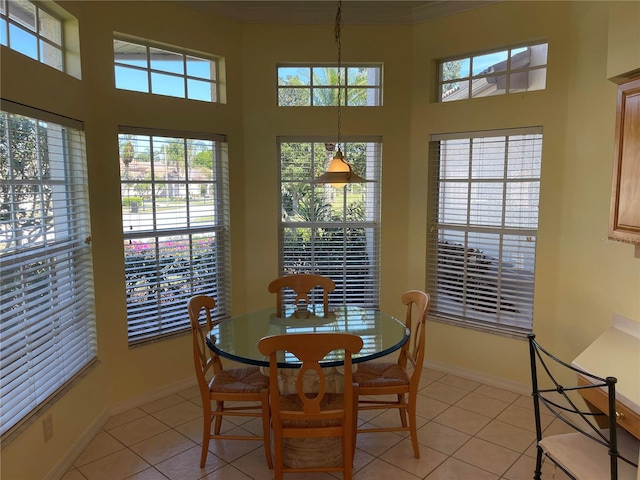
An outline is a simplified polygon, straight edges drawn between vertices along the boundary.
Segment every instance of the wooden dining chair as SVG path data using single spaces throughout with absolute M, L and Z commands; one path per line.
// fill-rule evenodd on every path
M 415 458 L 420 458 L 416 420 L 416 407 L 417 393 L 424 359 L 425 337 L 425 324 L 430 298 L 427 293 L 415 290 L 405 292 L 402 296 L 402 301 L 407 307 L 405 324 L 410 332 L 411 336 L 401 349 L 397 362 L 393 363 L 371 361 L 359 363 L 353 378 L 356 385 L 357 407 L 358 411 L 365 410 L 398 409 L 401 423 L 397 426 L 383 427 L 365 427 L 357 429 L 357 433 L 367 433 L 397 431 L 409 431 L 411 438 Z M 376 397 L 385 395 L 396 395 L 395 401 Z
M 292 290 L 297 294 L 293 303 L 297 307 L 304 300 L 307 306 L 312 304 L 312 295 L 310 296 L 312 290 L 317 287 L 321 287 L 323 292 L 323 298 L 324 316 L 327 317 L 329 313 L 329 307 L 328 296 L 335 288 L 335 283 L 328 277 L 312 274 L 293 274 L 279 277 L 272 281 L 268 287 L 269 292 L 276 293 L 276 313 L 279 317 L 283 315 L 283 297 L 287 290 Z
M 344 480 L 352 479 L 353 458 L 354 454 L 353 433 L 355 426 L 355 399 L 353 395 L 351 355 L 360 351 L 363 345 L 362 339 L 357 335 L 336 333 L 306 333 L 268 336 L 260 340 L 258 346 L 261 353 L 269 356 L 269 375 L 274 451 L 274 466 L 275 480 L 282 480 L 283 473 L 306 472 L 342 472 Z M 279 389 L 278 376 L 278 356 L 282 351 L 291 353 L 301 361 L 295 394 L 282 394 Z M 342 393 L 328 392 L 325 372 L 318 363 L 334 350 L 344 350 L 344 385 Z M 294 454 L 297 442 L 320 442 L 332 438 L 341 438 L 342 454 L 336 459 L 326 454 L 328 444 L 315 445 L 305 444 L 302 450 L 314 452 L 314 458 L 299 459 Z M 319 380 L 318 393 L 305 393 L 303 386 L 303 376 L 314 371 Z
M 220 357 L 206 345 L 203 329 L 200 323 L 200 318 L 203 311 L 206 322 L 206 331 L 212 330 L 211 310 L 215 308 L 215 299 L 204 295 L 197 295 L 190 298 L 187 304 L 193 337 L 193 355 L 197 379 L 203 405 L 203 436 L 200 468 L 204 467 L 208 453 L 209 440 L 254 440 L 263 441 L 269 468 L 273 468 L 270 443 L 270 419 L 267 377 L 261 374 L 258 367 L 224 369 Z M 224 416 L 258 417 L 262 419 L 263 436 L 235 435 L 221 433 L 222 420 Z M 244 402 L 238 405 L 229 405 L 224 402 Z M 212 422 L 214 427 L 211 433 Z M 215 402 L 215 408 L 211 407 Z

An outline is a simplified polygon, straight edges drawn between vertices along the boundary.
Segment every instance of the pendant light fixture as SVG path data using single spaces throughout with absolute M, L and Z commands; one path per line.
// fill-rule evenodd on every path
M 337 129 L 337 150 L 324 173 L 313 180 L 312 183 L 317 184 L 330 184 L 335 188 L 342 188 L 348 183 L 360 183 L 371 182 L 371 180 L 366 180 L 353 171 L 351 165 L 347 162 L 341 149 L 341 107 L 342 93 L 341 78 L 342 74 L 341 55 L 341 32 L 342 20 L 341 15 L 342 1 L 339 1 L 335 21 L 335 40 L 338 52 L 337 71 L 337 114 L 338 118 Z M 328 143 L 324 145 L 328 150 L 333 151 L 334 144 Z

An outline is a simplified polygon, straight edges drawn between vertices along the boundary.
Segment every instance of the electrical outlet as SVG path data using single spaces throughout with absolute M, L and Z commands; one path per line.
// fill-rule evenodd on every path
M 53 436 L 53 429 L 52 416 L 51 414 L 47 414 L 43 419 L 42 424 L 43 425 L 44 441 L 45 443 L 49 441 Z

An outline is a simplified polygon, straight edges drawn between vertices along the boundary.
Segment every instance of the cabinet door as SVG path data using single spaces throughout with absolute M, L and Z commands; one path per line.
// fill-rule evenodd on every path
M 621 84 L 618 89 L 614 165 L 609 233 L 609 237 L 616 240 L 640 244 L 640 79 Z

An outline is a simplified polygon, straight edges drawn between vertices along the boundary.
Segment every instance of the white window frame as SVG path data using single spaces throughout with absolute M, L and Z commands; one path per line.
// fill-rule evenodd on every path
M 337 82 L 338 64 L 334 63 L 313 64 L 307 63 L 281 63 L 276 66 L 277 88 L 276 97 L 277 105 L 281 107 L 290 107 L 311 106 L 318 107 L 337 106 L 338 98 L 338 86 Z M 382 106 L 382 83 L 383 77 L 382 64 L 376 63 L 369 64 L 351 63 L 349 64 L 342 64 L 340 69 L 341 105 L 346 106 L 358 106 L 369 107 Z M 286 70 L 309 69 L 308 78 L 300 84 L 288 82 L 286 77 L 281 76 Z M 288 90 L 293 94 L 297 92 L 308 95 L 308 102 L 302 105 L 296 104 L 287 104 L 283 99 Z M 368 69 L 367 81 L 363 84 L 356 83 L 356 71 L 362 68 Z M 365 104 L 355 104 L 351 99 L 363 94 L 366 96 Z M 331 80 L 323 81 L 328 76 L 336 75 L 336 82 Z M 317 75 L 314 70 L 320 71 Z
M 222 103 L 220 87 L 221 61 L 219 57 L 202 52 L 194 51 L 164 44 L 123 34 L 114 34 L 114 82 L 117 89 L 132 91 L 156 95 L 160 95 L 214 103 Z M 128 88 L 122 85 L 118 85 L 119 74 L 139 74 L 140 79 L 135 88 Z M 190 73 L 190 62 L 207 62 L 209 67 L 207 74 Z M 170 63 L 180 67 L 180 71 L 174 71 L 175 68 L 161 68 L 152 64 L 163 54 Z M 198 91 L 194 85 L 209 88 L 210 98 L 201 98 L 192 93 Z M 163 92 L 159 87 L 163 81 L 175 81 L 178 88 L 165 88 Z M 144 56 L 139 52 L 144 50 Z
M 129 344 L 134 345 L 189 331 L 190 323 L 185 311 L 187 301 L 193 294 L 211 295 L 216 301 L 216 308 L 212 315 L 214 319 L 227 318 L 230 313 L 230 261 L 228 173 L 226 136 L 214 134 L 170 131 L 121 126 L 119 130 L 122 207 Z M 148 168 L 145 172 L 134 163 L 129 167 L 125 165 L 123 152 L 127 141 L 132 138 L 144 139 L 150 146 Z M 203 142 L 212 147 L 212 171 L 204 175 L 196 171 L 188 144 L 193 141 Z M 167 165 L 167 157 L 163 152 L 169 141 L 185 142 L 181 159 L 172 159 L 170 169 L 161 170 L 161 166 Z M 133 209 L 131 193 L 138 191 L 145 192 L 145 198 Z M 177 199 L 178 206 L 170 205 L 168 209 L 161 201 L 169 197 Z
M 10 0 L 0 0 L 0 43 L 20 53 L 28 56 L 44 64 L 61 71 L 65 71 L 64 38 L 64 30 L 63 19 L 50 11 L 41 7 L 43 2 L 37 3 L 25 0 L 22 5 L 31 4 L 33 8 L 33 17 L 29 18 L 29 13 L 18 7 L 18 2 Z M 35 40 L 36 56 L 32 57 L 20 49 L 16 39 L 20 35 L 31 37 Z M 46 25 L 57 24 L 58 35 L 48 33 Z
M 431 135 L 429 161 L 429 211 L 427 236 L 427 287 L 431 297 L 430 317 L 453 324 L 509 335 L 524 336 L 532 331 L 535 261 L 542 152 L 542 127 Z
M 356 148 L 364 152 L 364 160 L 357 170 L 358 174 L 374 182 L 357 184 L 349 184 L 342 188 L 336 188 L 328 184 L 312 184 L 312 180 L 324 171 L 333 154 L 335 138 L 325 137 L 283 137 L 277 138 L 280 189 L 279 202 L 281 215 L 278 220 L 279 275 L 298 273 L 312 273 L 330 277 L 336 284 L 336 289 L 329 296 L 329 304 L 338 305 L 350 304 L 368 308 L 379 308 L 380 236 L 380 191 L 382 148 L 382 138 L 377 136 L 345 137 L 342 147 L 347 161 L 354 155 Z M 316 213 L 309 213 L 308 218 L 291 216 L 295 208 L 285 205 L 288 191 L 297 191 L 305 193 L 308 211 L 318 212 L 321 208 L 329 218 L 318 219 Z M 297 167 L 288 174 L 283 171 L 283 146 L 290 143 L 308 145 L 307 155 L 290 160 Z M 361 208 L 364 218 L 354 220 L 349 218 L 349 207 Z M 360 241 L 356 247 L 348 241 L 349 234 L 358 236 Z M 302 249 L 292 235 L 305 238 L 306 249 Z M 313 296 L 313 303 L 322 300 Z
M 0 164 L 0 186 L 3 198 L 2 220 L 0 224 L 0 268 L 2 275 L 0 294 L 2 333 L 0 337 L 0 431 L 3 443 L 16 434 L 69 388 L 73 381 L 95 362 L 97 353 L 87 174 L 83 127 L 81 122 L 3 100 L 1 113 L 5 130 L 0 133 L 3 160 Z M 13 144 L 24 137 L 27 125 L 31 125 L 33 139 L 19 144 Z M 9 133 L 18 121 L 22 125 L 20 133 Z
M 499 49 L 484 51 L 476 54 L 453 57 L 438 61 L 438 79 L 437 84 L 438 102 L 446 102 L 528 91 L 542 90 L 546 89 L 546 80 L 548 49 L 548 43 L 542 42 L 536 42 Z M 467 74 L 459 74 L 451 73 L 448 68 L 457 64 L 459 69 L 462 64 L 468 70 Z

